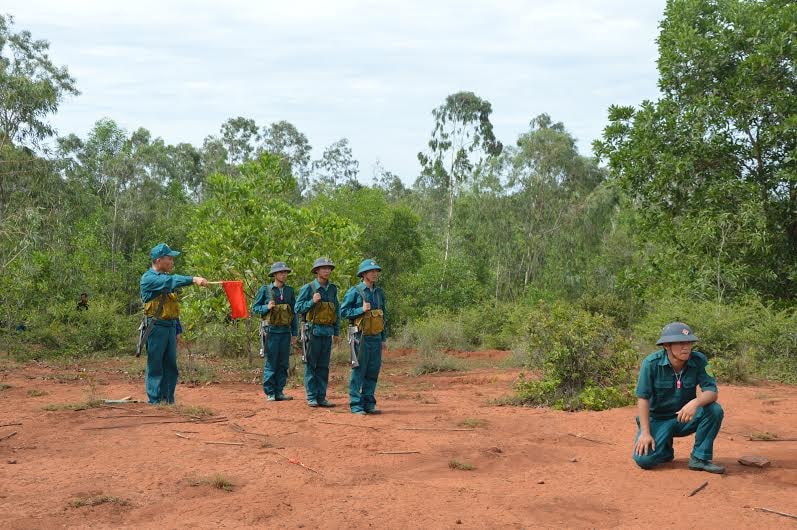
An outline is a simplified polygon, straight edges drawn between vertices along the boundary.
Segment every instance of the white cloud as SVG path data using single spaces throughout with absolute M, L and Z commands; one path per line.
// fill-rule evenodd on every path
M 51 57 L 76 76 L 82 95 L 64 103 L 54 122 L 61 132 L 85 134 L 97 119 L 108 115 L 130 130 L 142 126 L 169 142 L 188 141 L 198 145 L 229 117 L 244 115 L 263 125 L 286 118 L 308 135 L 317 157 L 326 145 L 344 136 L 349 138 L 367 181 L 375 159 L 411 183 L 418 171 L 416 153 L 424 147 L 433 126 L 431 112 L 450 93 L 469 89 L 492 102 L 497 133 L 505 143 L 513 143 L 532 117 L 544 111 L 568 127 L 585 153 L 605 125 L 606 109 L 611 103 L 634 104 L 656 96 L 655 39 L 665 0 L 641 2 L 630 0 L 535 0 L 422 2 L 334 1 L 260 2 L 237 0 L 224 3 L 207 1 L 132 2 L 5 0 L 4 11 L 16 16 L 16 30 L 26 29 L 51 43 Z

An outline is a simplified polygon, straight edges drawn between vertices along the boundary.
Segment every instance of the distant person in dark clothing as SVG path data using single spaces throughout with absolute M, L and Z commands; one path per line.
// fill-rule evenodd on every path
M 88 302 L 88 297 L 87 293 L 83 292 L 85 293 L 81 293 L 79 302 L 77 304 L 77 308 L 76 306 L 77 311 L 87 310 L 89 309 Z

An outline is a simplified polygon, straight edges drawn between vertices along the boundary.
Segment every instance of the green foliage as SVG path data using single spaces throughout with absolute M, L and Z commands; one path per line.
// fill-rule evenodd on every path
M 460 371 L 464 369 L 463 363 L 459 360 L 439 351 L 428 351 L 422 350 L 418 352 L 418 360 L 411 370 L 412 376 L 418 376 L 437 373 Z
M 679 294 L 698 293 L 718 298 L 743 295 L 752 290 L 773 298 L 792 299 L 797 291 L 797 168 L 794 154 L 797 147 L 797 101 L 792 95 L 797 89 L 796 51 L 793 36 L 797 26 L 797 4 L 777 0 L 708 2 L 704 0 L 669 1 L 658 38 L 661 99 L 655 102 L 645 101 L 638 108 L 613 106 L 609 110 L 609 122 L 601 141 L 595 143 L 596 153 L 608 161 L 610 168 L 632 200 L 638 217 L 637 244 L 641 250 L 653 243 L 655 248 L 643 256 L 644 268 L 637 273 L 650 288 L 658 284 L 681 287 Z
M 521 401 L 528 404 L 549 406 L 569 410 L 588 408 L 599 410 L 628 404 L 634 400 L 631 392 L 634 381 L 633 371 L 636 357 L 627 339 L 618 332 L 610 318 L 593 314 L 563 303 L 556 303 L 552 305 L 542 304 L 530 310 L 527 329 L 530 355 L 544 359 L 543 380 L 528 380 L 522 376 L 516 385 L 516 391 Z
M 461 461 L 457 459 L 451 459 L 448 464 L 448 467 L 451 469 L 465 471 L 471 471 L 476 469 L 474 465 Z
M 138 317 L 125 315 L 119 302 L 114 300 L 95 299 L 90 302 L 89 309 L 85 311 L 77 311 L 75 302 L 54 303 L 46 307 L 40 312 L 32 312 L 32 317 L 27 323 L 27 330 L 14 336 L 19 343 L 28 346 L 17 350 L 17 357 L 21 359 L 57 357 L 68 357 L 92 355 L 98 352 L 113 354 L 134 352 L 137 335 Z

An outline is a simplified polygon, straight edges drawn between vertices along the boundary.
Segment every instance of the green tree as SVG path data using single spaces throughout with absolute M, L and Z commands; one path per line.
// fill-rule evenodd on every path
M 797 32 L 797 3 L 779 0 L 669 0 L 658 40 L 661 98 L 656 102 L 644 101 L 639 108 L 612 106 L 602 140 L 595 143 L 595 150 L 608 164 L 637 208 L 639 239 L 658 243 L 658 252 L 648 253 L 648 267 L 655 276 L 676 280 L 682 289 L 723 296 L 753 290 L 774 297 L 790 298 L 797 294 L 797 58 L 794 37 Z
M 422 166 L 422 172 L 418 183 L 427 187 L 445 190 L 448 204 L 445 231 L 443 268 L 444 278 L 449 255 L 454 214 L 454 203 L 459 187 L 470 175 L 474 167 L 486 156 L 497 156 L 502 151 L 502 145 L 494 136 L 492 124 L 489 119 L 492 109 L 491 104 L 470 92 L 458 92 L 447 97 L 445 103 L 431 111 L 436 123 L 426 152 L 419 152 L 418 158 Z
M 66 67 L 58 67 L 48 57 L 49 43 L 43 40 L 34 40 L 29 31 L 13 32 L 13 17 L 0 15 L 0 148 L 7 143 L 23 144 L 28 143 L 35 145 L 42 140 L 53 135 L 55 131 L 45 118 L 57 111 L 58 107 L 65 96 L 79 94 L 74 79 L 70 76 Z
M 321 158 L 313 162 L 313 168 L 315 175 L 314 191 L 317 193 L 334 189 L 341 185 L 359 185 L 357 178 L 359 171 L 359 162 L 355 159 L 347 138 L 342 138 L 328 146 L 324 151 Z
M 266 277 L 269 265 L 276 260 L 286 261 L 295 272 L 292 277 L 297 283 L 309 280 L 312 261 L 320 255 L 330 256 L 337 265 L 337 271 L 352 270 L 356 265 L 356 241 L 362 231 L 350 221 L 316 207 L 297 207 L 286 200 L 295 194 L 296 181 L 284 168 L 281 157 L 271 154 L 264 154 L 258 159 L 242 165 L 236 178 L 218 173 L 208 178 L 206 199 L 196 206 L 190 218 L 190 229 L 185 247 L 186 269 L 212 279 L 242 279 L 250 301 Z M 226 314 L 224 299 L 209 292 L 194 291 L 188 294 L 191 314 L 196 318 L 212 319 L 212 315 Z
M 273 123 L 262 131 L 262 144 L 257 154 L 266 152 L 278 155 L 288 164 L 288 168 L 297 180 L 300 192 L 306 191 L 309 185 L 310 163 L 310 153 L 312 149 L 306 136 L 302 133 L 291 123 L 285 120 Z

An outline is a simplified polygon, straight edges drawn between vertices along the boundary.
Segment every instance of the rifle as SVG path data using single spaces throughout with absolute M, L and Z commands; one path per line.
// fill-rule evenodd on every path
M 302 347 L 302 362 L 306 363 L 308 355 L 310 337 L 309 336 L 309 324 L 306 320 L 302 319 L 300 323 L 300 340 Z
M 357 334 L 359 333 L 359 329 L 356 325 L 350 324 L 347 329 L 348 341 L 350 346 L 351 354 L 351 364 L 352 368 L 359 368 L 358 354 L 358 348 L 361 342 L 362 338 L 357 339 Z
M 158 306 L 157 306 L 155 314 L 150 319 L 145 314 L 139 327 L 139 336 L 135 356 L 140 358 L 141 352 L 146 345 L 148 338 L 151 333 L 157 318 L 161 315 L 164 302 L 168 294 L 167 290 L 165 288 L 161 293 Z
M 267 353 L 268 345 L 268 332 L 270 316 L 265 319 L 261 320 L 260 328 L 259 333 L 260 342 L 260 346 L 259 357 L 264 358 Z M 273 301 L 273 288 L 269 288 L 269 293 L 268 302 Z

